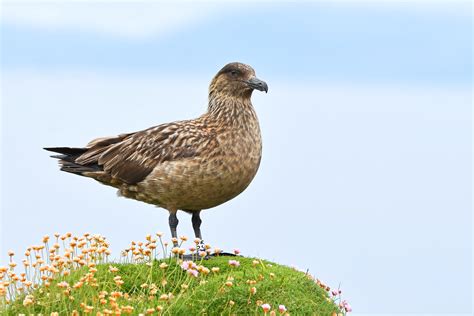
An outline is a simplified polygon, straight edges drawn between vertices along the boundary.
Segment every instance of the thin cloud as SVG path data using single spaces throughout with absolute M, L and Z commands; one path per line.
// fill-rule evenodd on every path
M 145 3 L 141 5 L 130 3 L 59 3 L 35 4 L 7 4 L 3 6 L 2 19 L 4 24 L 34 27 L 49 30 L 57 29 L 98 33 L 108 36 L 120 37 L 130 39 L 140 39 L 152 37 L 159 37 L 197 24 L 219 13 L 225 7 L 212 3 L 186 3 L 186 5 L 179 5 L 168 3 Z

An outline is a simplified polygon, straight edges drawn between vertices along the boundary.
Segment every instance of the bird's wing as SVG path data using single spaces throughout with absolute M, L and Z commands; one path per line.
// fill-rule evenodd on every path
M 120 135 L 116 137 L 97 139 L 89 143 L 87 152 L 78 157 L 75 162 L 82 165 L 87 165 L 96 164 L 100 167 L 113 178 L 120 180 L 128 184 L 134 184 L 139 182 L 146 178 L 158 164 L 168 161 L 192 157 L 199 156 L 203 149 L 213 144 L 215 140 L 213 134 L 209 133 L 195 125 L 187 123 L 181 122 L 165 124 L 135 133 Z

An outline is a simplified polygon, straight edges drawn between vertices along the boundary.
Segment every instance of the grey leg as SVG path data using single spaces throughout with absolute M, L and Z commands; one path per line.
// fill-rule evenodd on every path
M 192 214 L 192 223 L 196 239 L 197 238 L 202 239 L 200 228 L 202 221 L 200 217 L 200 211 L 194 211 Z
M 169 224 L 171 232 L 172 238 L 177 238 L 177 228 L 179 221 L 176 215 L 177 211 L 170 211 L 169 220 Z M 177 241 L 176 243 L 175 241 L 174 246 L 177 247 L 178 245 Z

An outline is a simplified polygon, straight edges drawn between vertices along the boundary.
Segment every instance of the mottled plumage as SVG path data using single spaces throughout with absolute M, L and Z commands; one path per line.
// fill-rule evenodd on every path
M 118 189 L 120 195 L 162 207 L 170 211 L 170 227 L 175 238 L 177 225 L 176 210 L 183 210 L 193 213 L 193 224 L 197 237 L 201 238 L 199 227 L 200 223 L 199 212 L 204 209 L 215 207 L 235 197 L 247 187 L 255 175 L 260 163 L 262 147 L 258 119 L 250 100 L 253 89 L 267 91 L 267 84 L 256 78 L 254 70 L 249 66 L 239 63 L 230 63 L 219 71 L 210 84 L 208 111 L 199 118 L 168 123 L 137 132 L 92 140 L 85 148 L 58 147 L 44 149 L 61 154 L 52 157 L 59 159 L 61 170 L 91 178 Z

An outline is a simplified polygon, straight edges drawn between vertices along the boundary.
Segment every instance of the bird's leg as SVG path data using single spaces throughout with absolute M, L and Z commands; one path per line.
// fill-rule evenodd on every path
M 200 226 L 202 222 L 201 218 L 200 217 L 200 211 L 194 211 L 192 214 L 192 223 L 196 239 L 197 238 L 202 239 L 201 233 L 200 230 Z
M 201 251 L 205 251 L 204 242 L 203 242 L 201 233 L 200 228 L 202 221 L 200 217 L 200 211 L 194 211 L 192 214 L 192 223 L 195 235 L 195 237 L 199 239 L 200 241 L 198 246 L 198 250 Z
M 177 234 L 177 228 L 179 221 L 176 215 L 177 211 L 178 210 L 170 210 L 169 220 L 169 224 L 171 232 L 174 247 L 178 247 Z

